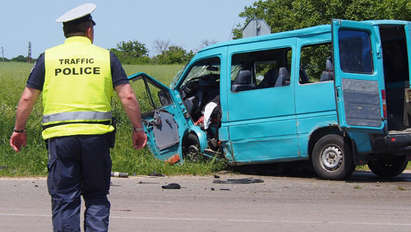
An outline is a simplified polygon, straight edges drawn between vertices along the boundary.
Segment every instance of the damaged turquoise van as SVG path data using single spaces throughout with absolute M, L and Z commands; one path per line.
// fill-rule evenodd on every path
M 128 79 L 141 83 L 151 107 L 143 113 L 144 127 L 149 139 L 148 147 L 157 158 L 171 162 L 182 162 L 187 159 L 198 160 L 205 156 L 223 158 L 233 165 L 252 164 L 301 160 L 310 160 L 315 171 L 320 178 L 339 180 L 349 177 L 357 165 L 367 164 L 373 173 L 382 177 L 393 177 L 401 174 L 406 167 L 411 156 L 411 91 L 410 87 L 411 43 L 411 23 L 407 21 L 384 20 L 374 21 L 364 21 L 332 20 L 332 24 L 219 43 L 199 51 L 168 87 L 143 72 L 130 75 Z

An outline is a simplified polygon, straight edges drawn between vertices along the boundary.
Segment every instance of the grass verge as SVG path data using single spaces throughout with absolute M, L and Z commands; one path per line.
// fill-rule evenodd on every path
M 16 105 L 27 80 L 32 65 L 23 63 L 0 63 L 0 82 L 2 86 L 0 93 L 0 176 L 43 176 L 47 174 L 47 153 L 44 142 L 41 138 L 41 123 L 42 112 L 41 99 L 37 102 L 27 124 L 28 142 L 27 146 L 19 153 L 15 153 L 9 145 L 9 138 L 14 125 Z M 115 148 L 111 151 L 114 171 L 127 172 L 130 174 L 145 175 L 155 172 L 167 175 L 181 175 L 185 174 L 198 175 L 204 175 L 211 174 L 226 168 L 226 164 L 222 161 L 217 161 L 213 160 L 203 163 L 187 163 L 172 166 L 156 159 L 153 156 L 147 148 L 139 151 L 134 150 L 131 145 L 131 132 L 128 120 L 117 97 L 114 97 L 113 104 L 113 110 L 118 122 L 118 130 Z M 168 85 L 173 77 L 182 66 L 180 65 L 125 65 L 124 67 L 128 75 L 137 72 L 145 72 Z M 140 100 L 141 108 L 146 108 L 147 101 Z M 356 170 L 368 170 L 367 166 L 359 166 Z M 137 91 L 136 96 L 143 95 Z M 407 169 L 411 169 L 411 164 L 409 163 Z

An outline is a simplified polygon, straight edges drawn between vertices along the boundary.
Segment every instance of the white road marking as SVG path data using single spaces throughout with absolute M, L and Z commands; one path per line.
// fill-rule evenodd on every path
M 410 227 L 411 223 L 402 223 L 380 222 L 359 222 L 337 221 L 307 221 L 281 220 L 259 219 L 241 219 L 227 218 L 199 218 L 177 217 L 155 217 L 133 216 L 110 216 L 110 219 L 125 219 L 140 220 L 163 221 L 174 221 L 197 222 L 222 222 L 245 223 L 260 223 L 293 224 L 307 224 L 311 225 L 318 224 L 326 224 L 353 225 L 366 226 L 387 226 Z M 28 214 L 6 213 L 0 213 L 0 216 L 7 217 L 51 217 L 51 215 L 37 214 Z

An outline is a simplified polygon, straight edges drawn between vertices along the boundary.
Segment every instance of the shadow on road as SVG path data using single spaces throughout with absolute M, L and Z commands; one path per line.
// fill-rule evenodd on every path
M 262 164 L 250 165 L 238 166 L 232 167 L 232 171 L 237 173 L 253 175 L 266 176 L 290 177 L 309 178 L 317 177 L 316 176 L 309 162 L 301 161 L 296 162 L 279 163 L 271 164 Z
M 253 175 L 264 176 L 288 177 L 303 178 L 317 178 L 317 177 L 312 167 L 310 162 L 302 161 L 296 162 L 280 163 L 272 164 L 268 164 L 248 165 L 242 166 L 232 167 L 232 171 L 237 173 Z M 411 172 L 406 172 L 396 177 L 392 178 L 381 178 L 377 176 L 370 171 L 355 171 L 352 176 L 345 181 L 350 183 L 361 182 L 365 183 L 382 182 L 411 182 Z
M 377 176 L 370 171 L 357 171 L 353 173 L 352 177 L 346 180 L 346 181 L 351 183 L 352 182 L 370 183 L 381 182 L 411 182 L 411 173 L 407 172 L 403 173 L 400 175 L 396 177 L 390 178 L 382 178 Z

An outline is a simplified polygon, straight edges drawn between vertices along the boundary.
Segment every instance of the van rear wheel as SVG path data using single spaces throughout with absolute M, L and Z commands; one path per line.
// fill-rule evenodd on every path
M 407 156 L 389 156 L 371 160 L 368 162 L 368 166 L 373 173 L 380 177 L 387 178 L 393 177 L 397 176 L 403 172 L 407 166 L 408 163 Z
M 350 176 L 354 170 L 353 160 L 349 144 L 345 142 L 343 137 L 339 135 L 335 134 L 330 134 L 324 136 L 318 140 L 315 144 L 313 149 L 311 158 L 314 170 L 319 177 L 324 179 L 337 180 L 341 180 L 346 178 Z

